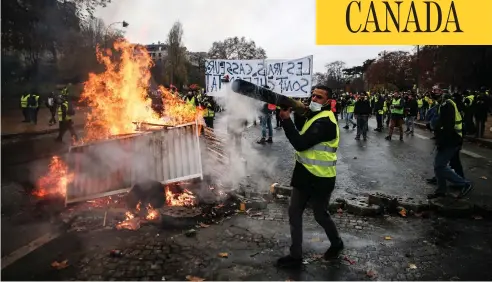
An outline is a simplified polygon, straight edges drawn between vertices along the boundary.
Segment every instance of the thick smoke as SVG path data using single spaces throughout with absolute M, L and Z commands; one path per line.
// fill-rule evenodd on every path
M 206 174 L 212 167 L 214 171 L 221 171 L 213 176 L 226 188 L 240 189 L 246 192 L 267 192 L 274 176 L 277 158 L 265 155 L 260 151 L 253 147 L 254 140 L 246 138 L 244 132 L 246 128 L 246 124 L 251 125 L 253 121 L 258 118 L 263 102 L 261 102 L 233 92 L 229 83 L 218 92 L 214 94 L 217 102 L 224 110 L 216 120 L 214 125 L 216 134 L 224 139 L 225 151 L 228 160 L 226 164 L 222 164 L 214 159 L 207 159 L 203 161 Z M 236 141 L 239 137 L 241 142 Z

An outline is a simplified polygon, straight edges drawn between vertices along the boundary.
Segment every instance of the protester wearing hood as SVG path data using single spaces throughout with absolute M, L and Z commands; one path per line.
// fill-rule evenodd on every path
M 298 267 L 302 265 L 302 217 L 306 204 L 310 201 L 314 214 L 315 219 L 325 230 L 331 245 L 324 255 L 325 259 L 337 258 L 344 246 L 337 229 L 328 211 L 328 203 L 335 186 L 337 151 L 339 140 L 339 132 L 337 123 L 329 102 L 332 95 L 332 90 L 324 86 L 316 86 L 313 92 L 306 121 L 301 131 L 297 131 L 290 117 L 291 109 L 281 110 L 280 115 L 283 121 L 283 127 L 287 138 L 296 151 L 295 155 L 296 161 L 291 183 L 293 188 L 290 205 L 288 210 L 292 242 L 289 255 L 281 258 L 277 262 L 279 267 Z

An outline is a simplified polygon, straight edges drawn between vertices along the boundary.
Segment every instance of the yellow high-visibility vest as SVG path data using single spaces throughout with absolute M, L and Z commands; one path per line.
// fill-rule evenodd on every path
M 398 114 L 403 115 L 404 110 L 403 108 L 399 109 L 396 109 L 395 106 L 400 106 L 400 104 L 401 98 L 397 100 L 394 99 L 392 102 L 392 106 L 393 106 L 391 110 L 391 113 L 394 114 Z
M 423 100 L 422 99 L 418 99 L 417 101 L 418 105 L 418 108 L 421 108 L 423 105 Z
M 65 111 L 68 111 L 68 101 L 64 101 L 58 108 L 58 115 L 59 121 L 67 121 L 72 119 L 72 116 L 71 116 L 67 114 L 66 113 L 66 117 L 67 118 L 63 119 L 63 115 L 62 106 L 66 107 L 65 108 Z
M 21 96 L 21 108 L 27 108 L 28 104 L 28 97 L 31 95 L 29 94 Z
M 455 102 L 450 99 L 449 99 L 445 101 L 448 102 L 452 104 L 454 108 L 455 112 L 455 123 L 454 128 L 457 133 L 462 137 L 462 118 L 460 112 L 459 112 L 455 103 Z M 440 111 L 440 109 L 445 103 L 444 103 L 440 105 L 438 109 L 438 115 Z
M 302 164 L 309 172 L 318 177 L 336 177 L 336 167 L 337 157 L 336 153 L 339 143 L 339 130 L 337 122 L 333 112 L 329 111 L 322 111 L 307 121 L 300 132 L 302 136 L 317 119 L 328 117 L 336 126 L 337 133 L 335 139 L 330 141 L 320 143 L 302 152 L 296 151 L 295 156 L 296 161 Z

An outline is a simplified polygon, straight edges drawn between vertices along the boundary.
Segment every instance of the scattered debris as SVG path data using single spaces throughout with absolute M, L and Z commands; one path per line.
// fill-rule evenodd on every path
M 63 269 L 67 267 L 68 267 L 68 260 L 65 260 L 61 262 L 56 261 L 52 262 L 51 266 L 56 269 L 59 270 Z
M 264 214 L 261 212 L 257 212 L 255 213 L 249 214 L 250 217 L 256 217 L 261 216 Z
M 223 253 L 219 253 L 218 256 L 222 258 L 228 258 L 228 253 L 222 252 Z
M 344 255 L 343 260 L 348 262 L 350 265 L 354 265 L 356 262 L 353 260 L 352 260 L 346 256 L 345 257 Z
M 398 214 L 400 214 L 400 216 L 405 217 L 407 216 L 407 211 L 406 209 L 402 207 L 398 207 L 397 210 L 398 208 Z
M 203 278 L 189 275 L 187 275 L 186 278 L 188 281 L 204 281 L 204 279 Z
M 311 242 L 320 242 L 320 238 L 316 237 L 317 238 L 313 238 L 312 237 Z
M 111 250 L 110 252 L 110 256 L 113 257 L 122 257 L 123 255 L 122 251 L 118 250 Z
M 372 270 L 368 270 L 366 273 L 366 275 L 370 278 L 372 278 L 376 276 L 376 272 Z
M 187 230 L 185 233 L 185 236 L 190 237 L 196 236 L 196 232 L 197 233 L 195 229 L 190 229 L 191 230 Z
M 140 220 L 138 217 L 134 217 L 134 218 L 129 219 L 122 222 L 117 225 L 116 227 L 118 230 L 125 229 L 134 230 L 138 230 L 140 227 Z
M 486 180 L 487 180 L 487 177 L 483 176 L 479 178 Z
M 161 281 L 166 281 L 166 278 L 163 276 L 162 275 Z
M 479 220 L 483 219 L 483 217 L 479 215 L 478 215 L 471 216 L 474 218 L 472 219 Z
M 409 265 L 409 269 L 417 269 L 417 266 L 414 264 L 410 263 Z
M 203 223 L 199 223 L 199 227 L 204 228 L 210 227 L 211 226 Z
M 159 268 L 160 267 L 156 264 L 151 264 L 150 268 L 153 270 L 155 270 Z
M 353 159 L 357 159 L 357 157 L 353 157 Z
M 392 240 L 392 237 L 390 236 L 385 236 L 384 239 L 387 240 Z

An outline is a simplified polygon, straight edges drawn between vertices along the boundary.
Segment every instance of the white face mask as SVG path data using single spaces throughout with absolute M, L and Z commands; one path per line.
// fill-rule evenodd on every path
M 321 109 L 323 105 L 313 101 L 311 101 L 309 105 L 309 109 L 314 112 L 321 111 Z

